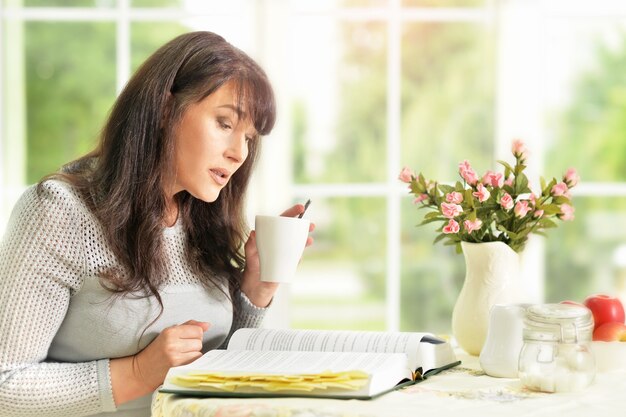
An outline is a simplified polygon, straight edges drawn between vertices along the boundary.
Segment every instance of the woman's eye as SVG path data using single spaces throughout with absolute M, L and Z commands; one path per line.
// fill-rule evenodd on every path
M 221 121 L 218 121 L 220 128 L 227 130 L 229 130 L 231 129 L 231 125 L 229 123 L 219 120 Z

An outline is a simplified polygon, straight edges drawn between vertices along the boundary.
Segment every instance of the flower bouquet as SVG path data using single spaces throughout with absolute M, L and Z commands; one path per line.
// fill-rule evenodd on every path
M 555 220 L 568 221 L 574 219 L 574 208 L 571 201 L 570 189 L 578 183 L 579 177 L 575 169 L 569 168 L 560 181 L 554 178 L 548 182 L 541 178 L 541 192 L 533 192 L 524 173 L 527 153 L 524 143 L 516 139 L 512 146 L 512 153 L 516 160 L 513 166 L 505 161 L 497 161 L 505 168 L 503 173 L 488 171 L 480 178 L 466 160 L 459 164 L 459 174 L 461 179 L 452 185 L 440 183 L 426 179 L 421 173 L 417 176 L 408 168 L 404 166 L 398 178 L 409 185 L 410 193 L 415 195 L 414 203 L 429 210 L 420 225 L 435 222 L 441 222 L 435 242 L 444 240 L 446 245 L 456 245 L 457 252 L 461 252 L 461 241 L 478 243 L 500 241 L 505 243 L 518 253 L 522 251 L 531 233 L 545 235 L 543 230 L 558 226 Z

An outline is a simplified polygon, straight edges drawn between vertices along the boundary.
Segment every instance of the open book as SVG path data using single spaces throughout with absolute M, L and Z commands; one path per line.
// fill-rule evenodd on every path
M 226 350 L 211 350 L 195 361 L 187 365 L 170 368 L 160 392 L 197 396 L 220 397 L 268 397 L 295 396 L 369 399 L 403 386 L 413 384 L 431 375 L 461 363 L 456 358 L 450 344 L 427 333 L 300 330 L 239 329 L 232 336 Z

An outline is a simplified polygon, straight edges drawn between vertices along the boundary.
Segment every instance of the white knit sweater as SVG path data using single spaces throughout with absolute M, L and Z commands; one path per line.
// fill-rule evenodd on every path
M 99 284 L 99 271 L 119 264 L 104 239 L 101 226 L 72 187 L 60 181 L 47 181 L 39 196 L 35 186 L 28 189 L 15 206 L 0 248 L 0 416 L 79 416 L 99 414 L 115 416 L 149 416 L 150 395 L 115 408 L 110 381 L 109 359 L 135 354 L 147 345 L 166 327 L 192 319 L 211 322 L 211 326 L 204 336 L 204 351 L 221 346 L 231 332 L 241 327 L 259 326 L 265 310 L 256 308 L 241 292 L 236 299 L 238 313 L 233 320 L 232 305 L 218 289 L 207 290 L 190 270 L 185 258 L 185 237 L 181 224 L 163 230 L 169 278 L 160 291 L 164 305 L 162 316 L 140 336 L 146 325 L 154 319 L 159 310 L 155 297 L 114 297 Z

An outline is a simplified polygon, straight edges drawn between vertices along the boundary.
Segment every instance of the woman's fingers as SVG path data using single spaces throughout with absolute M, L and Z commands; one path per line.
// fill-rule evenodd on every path
M 184 354 L 192 352 L 201 352 L 202 348 L 202 339 L 197 339 L 179 339 L 177 350 L 179 353 Z
M 207 331 L 210 326 L 210 323 L 208 322 L 202 322 L 194 320 L 188 320 L 188 321 L 182 324 L 181 326 L 189 325 L 193 326 L 197 326 L 201 328 L 203 333 L 204 332 Z
M 295 217 L 304 212 L 305 208 L 303 204 L 297 204 L 289 208 L 282 213 L 281 212 L 281 216 L 288 217 Z

